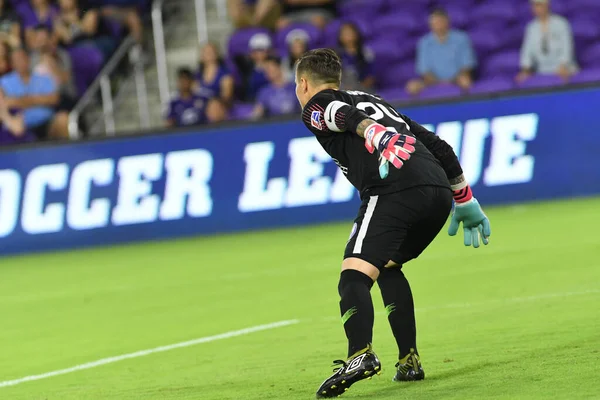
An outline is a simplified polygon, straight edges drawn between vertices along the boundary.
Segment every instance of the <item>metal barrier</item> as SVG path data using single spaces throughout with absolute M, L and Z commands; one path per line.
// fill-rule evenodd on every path
M 152 7 L 152 23 L 158 78 L 158 82 L 160 102 L 166 105 L 170 98 L 168 67 L 166 58 L 165 31 L 163 20 L 163 9 L 165 4 L 165 0 L 154 0 Z M 194 0 L 194 6 L 196 17 L 196 23 L 198 43 L 205 43 L 208 39 L 208 24 L 207 9 L 208 5 L 206 0 Z M 225 20 L 227 15 L 226 4 L 225 0 L 214 0 L 220 20 Z
M 115 127 L 114 106 L 111 82 L 110 78 L 124 58 L 129 55 L 130 59 L 134 61 L 134 70 L 139 109 L 140 121 L 140 128 L 149 128 L 149 112 L 147 100 L 147 92 L 143 62 L 140 56 L 141 52 L 140 45 L 136 43 L 132 36 L 128 36 L 103 68 L 99 74 L 74 107 L 69 116 L 69 137 L 72 139 L 78 139 L 82 136 L 79 127 L 79 120 L 85 110 L 92 104 L 99 92 L 102 100 L 102 111 L 106 135 L 110 136 L 114 136 L 116 131 Z

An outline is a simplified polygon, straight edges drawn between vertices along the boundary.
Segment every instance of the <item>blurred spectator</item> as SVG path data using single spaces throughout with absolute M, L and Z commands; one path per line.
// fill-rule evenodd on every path
M 24 119 L 22 113 L 11 113 L 7 106 L 5 97 L 3 92 L 0 88 L 0 145 L 30 142 L 34 140 L 33 135 L 25 129 Z
M 298 29 L 293 29 L 286 37 L 287 49 L 288 51 L 286 56 L 282 60 L 281 64 L 286 79 L 294 80 L 294 71 L 296 62 L 302 54 L 309 50 L 308 46 L 309 36 L 304 30 Z
M 225 105 L 229 105 L 233 101 L 234 91 L 234 81 L 219 52 L 217 45 L 213 43 L 207 43 L 202 47 L 198 71 L 196 75 L 196 79 L 198 86 L 198 94 L 206 98 L 211 99 L 216 98 L 221 100 Z
M 341 27 L 338 36 L 338 42 L 339 48 L 338 53 L 342 61 L 343 72 L 342 86 L 349 88 L 361 88 L 365 89 L 372 88 L 375 83 L 375 79 L 373 71 L 373 55 L 371 51 L 363 45 L 363 39 L 361 33 L 355 24 L 346 21 Z
M 101 7 L 100 12 L 103 17 L 111 18 L 120 22 L 126 26 L 133 37 L 140 45 L 143 41 L 143 24 L 138 9 L 145 4 L 145 0 L 104 0 L 100 1 L 93 1 Z
M 324 28 L 327 23 L 336 16 L 336 7 L 335 0 L 281 0 L 282 15 L 278 22 L 278 28 L 280 29 L 288 25 L 293 22 L 307 22 L 311 23 L 319 28 Z
M 521 49 L 521 71 L 516 78 L 518 82 L 522 82 L 535 72 L 542 74 L 557 74 L 564 79 L 577 72 L 574 51 L 573 36 L 569 22 L 561 16 L 550 13 L 549 0 L 531 0 L 532 8 L 535 19 L 527 25 L 524 39 Z
M 281 62 L 279 58 L 271 56 L 265 61 L 265 71 L 269 80 L 269 84 L 262 88 L 259 93 L 257 99 L 257 104 L 254 110 L 253 118 L 260 118 L 266 116 L 284 115 L 300 111 L 299 104 L 296 97 L 294 82 L 287 80 L 281 67 Z
M 14 12 L 10 11 L 10 5 L 7 0 L 0 0 L 0 42 L 5 43 L 12 47 L 19 47 L 21 43 L 21 29 L 19 19 L 17 15 Z
M 245 77 L 246 85 L 245 92 L 245 96 L 247 100 L 251 101 L 255 99 L 257 94 L 261 88 L 269 83 L 264 70 L 264 65 L 271 51 L 272 43 L 270 37 L 264 33 L 257 33 L 251 37 L 249 42 L 250 56 L 249 62 L 241 69 Z
M 53 80 L 55 85 L 59 88 L 60 102 L 57 109 L 68 111 L 75 105 L 77 94 L 77 89 L 73 80 L 72 65 L 71 59 L 67 51 L 58 47 L 55 41 L 52 40 L 51 34 L 43 24 L 36 28 L 36 36 L 35 45 L 32 49 L 30 55 L 30 62 L 34 72 L 38 74 L 47 76 Z
M 58 106 L 60 99 L 57 88 L 53 80 L 47 76 L 31 72 L 29 56 L 24 49 L 14 49 L 11 55 L 11 61 L 14 71 L 0 78 L 0 87 L 6 95 L 6 106 L 13 111 L 17 110 L 23 112 L 25 128 L 33 132 L 38 139 L 53 138 L 63 138 L 68 137 L 68 112 L 55 112 L 54 107 Z
M 0 42 L 0 77 L 7 73 L 11 71 L 11 67 L 9 59 L 10 55 L 10 48 L 8 44 L 4 42 Z
M 186 68 L 179 68 L 177 75 L 178 78 L 177 83 L 178 91 L 176 97 L 170 101 L 166 117 L 166 122 L 167 126 L 192 126 L 202 124 L 206 122 L 206 111 L 207 99 L 198 95 L 193 92 L 194 80 L 194 76 L 190 69 Z
M 466 33 L 458 30 L 450 29 L 450 23 L 448 15 L 445 10 L 435 9 L 430 16 L 430 24 L 431 32 L 419 40 L 417 48 L 417 57 L 416 70 L 421 78 L 412 80 L 407 85 L 407 91 L 412 94 L 417 94 L 427 86 L 439 83 L 455 83 L 463 89 L 468 89 L 472 83 L 471 73 L 476 64 L 476 60 L 470 39 Z
M 269 28 L 273 28 L 279 16 L 280 8 L 276 0 L 227 0 L 228 12 L 236 28 L 241 28 L 251 26 L 261 26 Z
M 64 46 L 69 46 L 82 41 L 90 40 L 96 35 L 98 27 L 98 13 L 94 10 L 83 11 L 78 8 L 77 0 L 59 0 L 60 7 L 58 16 L 55 21 L 54 28 L 56 36 L 60 44 Z
M 25 31 L 25 42 L 28 48 L 33 47 L 35 40 L 35 27 L 42 25 L 46 26 L 49 30 L 53 30 L 54 21 L 58 16 L 59 13 L 57 8 L 52 5 L 49 0 L 31 0 L 27 3 L 23 3 L 23 5 L 20 9 L 21 13 L 20 14 L 22 24 Z

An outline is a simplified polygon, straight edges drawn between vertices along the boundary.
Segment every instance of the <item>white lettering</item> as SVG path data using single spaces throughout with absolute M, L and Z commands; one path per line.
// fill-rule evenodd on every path
M 114 161 L 110 159 L 87 160 L 76 166 L 73 170 L 70 182 L 70 189 L 68 198 L 67 219 L 67 223 L 72 229 L 79 230 L 92 229 L 106 226 L 108 222 L 110 210 L 110 200 L 106 198 L 90 200 L 92 185 L 103 186 L 110 184 L 113 180 L 114 168 Z
M 31 234 L 36 234 L 58 232 L 63 229 L 65 206 L 61 203 L 49 203 L 44 207 L 46 195 L 46 189 L 56 191 L 66 188 L 68 179 L 69 169 L 68 164 L 61 164 L 43 165 L 35 168 L 30 172 L 25 183 L 22 216 L 22 227 L 25 232 Z
M 490 164 L 485 172 L 484 181 L 486 185 L 493 186 L 528 182 L 532 179 L 534 168 L 534 157 L 530 155 L 525 155 L 526 149 L 526 142 L 535 139 L 537 131 L 538 122 L 538 118 L 537 114 L 525 114 L 521 115 L 506 116 L 494 118 L 491 125 L 493 140 L 490 159 Z
M 462 123 L 458 121 L 452 121 L 450 122 L 446 122 L 440 123 L 435 131 L 438 137 L 447 142 L 454 150 L 455 154 L 459 155 L 460 153 L 461 145 L 460 147 L 462 132 Z M 430 130 L 434 129 L 428 125 L 426 129 Z
M 11 169 L 10 169 L 0 171 L 0 238 L 5 237 L 12 233 L 15 229 L 18 217 L 21 186 L 21 179 L 19 173 Z
M 289 153 L 291 161 L 289 180 L 289 184 L 286 196 L 285 205 L 289 207 L 301 206 L 327 203 L 329 196 L 329 191 L 331 184 L 331 178 L 323 176 L 324 167 L 323 163 L 332 161 L 330 157 L 313 137 L 291 139 L 289 146 Z
M 466 180 L 471 185 L 475 185 L 481 177 L 482 165 L 486 139 L 489 135 L 489 121 L 486 119 L 478 119 L 474 120 L 470 120 L 465 123 L 463 144 L 460 159 Z
M 370 118 L 376 121 L 378 121 L 384 118 L 384 113 L 377 107 L 372 103 L 370 102 L 361 102 L 356 105 L 356 109 L 357 108 L 363 111 L 368 114 Z
M 210 152 L 200 149 L 176 151 L 167 154 L 165 160 L 165 166 L 167 174 L 164 200 L 160 209 L 160 219 L 165 220 L 174 220 L 183 218 L 187 200 L 187 215 L 193 217 L 203 217 L 211 214 L 213 205 L 208 184 L 211 178 L 213 170 L 213 159 Z
M 120 178 L 117 204 L 113 211 L 112 218 L 113 225 L 124 225 L 156 221 L 157 217 L 160 200 L 158 195 L 152 193 L 152 181 L 158 180 L 162 174 L 163 155 L 158 153 L 124 157 L 119 160 L 118 166 L 118 170 Z
M 348 180 L 345 175 L 342 169 L 338 169 L 335 179 L 332 186 L 331 185 L 330 200 L 335 203 L 351 201 L 355 194 L 356 190 Z
M 276 209 L 283 207 L 285 188 L 286 190 L 286 178 L 273 178 L 267 181 L 268 175 L 269 165 L 274 153 L 274 144 L 270 142 L 249 143 L 245 148 L 244 157 L 246 164 L 246 169 L 244 185 L 244 189 L 239 198 L 238 205 L 239 211 L 246 212 Z

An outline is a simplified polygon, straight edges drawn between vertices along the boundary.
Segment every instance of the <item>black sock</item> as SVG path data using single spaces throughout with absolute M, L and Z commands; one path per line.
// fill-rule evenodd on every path
M 412 294 L 409 283 L 400 268 L 383 268 L 378 279 L 379 285 L 391 328 L 397 343 L 399 350 L 399 359 L 401 359 L 409 353 L 412 348 L 417 352 L 416 341 L 416 327 L 414 305 Z
M 349 342 L 348 349 L 348 357 L 359 351 L 367 347 L 372 341 L 372 335 L 374 320 L 374 311 L 370 291 L 373 284 L 373 280 L 365 274 L 356 270 L 344 270 L 341 274 L 338 289 L 341 297 L 340 304 L 340 308 L 345 331 Z

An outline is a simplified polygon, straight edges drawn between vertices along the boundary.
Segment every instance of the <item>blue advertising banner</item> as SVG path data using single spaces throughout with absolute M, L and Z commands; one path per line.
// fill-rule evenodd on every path
M 0 254 L 35 251 L 142 240 L 352 219 L 358 208 L 358 195 L 319 144 L 298 120 L 184 132 L 15 150 L 0 152 Z M 600 103 L 600 88 L 574 91 L 408 108 L 401 111 L 432 129 L 454 147 L 477 197 L 483 205 L 535 200 L 600 193 L 600 168 L 596 165 L 600 152 L 600 122 L 595 114 Z

